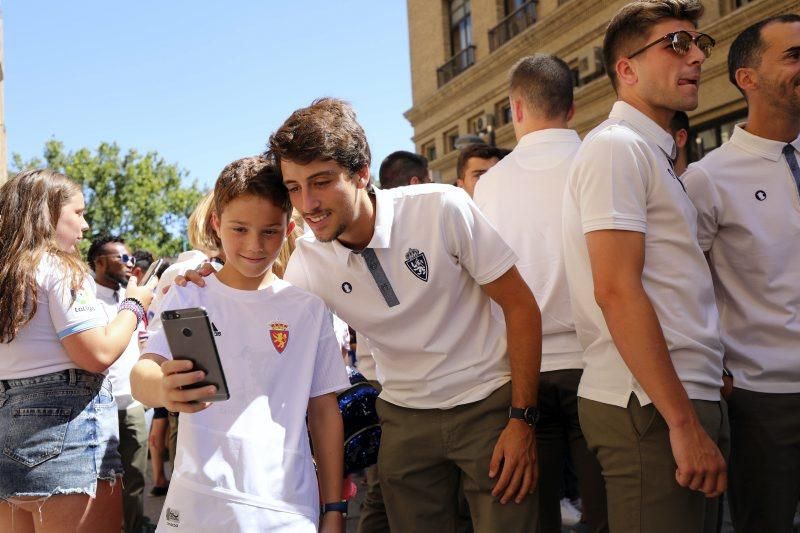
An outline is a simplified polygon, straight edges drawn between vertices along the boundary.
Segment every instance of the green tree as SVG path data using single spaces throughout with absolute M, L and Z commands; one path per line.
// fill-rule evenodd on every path
M 174 164 L 167 163 L 154 151 L 143 155 L 132 149 L 123 154 L 116 143 L 101 143 L 95 152 L 85 148 L 67 153 L 62 142 L 51 138 L 45 145 L 42 162 L 38 157 L 25 162 L 19 154 L 12 155 L 12 172 L 45 166 L 64 174 L 81 184 L 87 205 L 86 218 L 91 228 L 90 235 L 106 233 L 120 235 L 125 239 L 131 249 L 147 249 L 157 256 L 174 256 L 187 247 L 186 231 L 187 219 L 203 194 L 195 181 L 187 186 L 182 182 L 187 173 Z M 88 248 L 88 243 L 84 239 L 83 246 Z

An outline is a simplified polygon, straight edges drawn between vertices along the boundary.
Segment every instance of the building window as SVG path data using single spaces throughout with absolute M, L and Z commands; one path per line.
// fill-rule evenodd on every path
M 427 158 L 429 162 L 434 161 L 437 157 L 437 153 L 435 143 L 436 141 L 432 140 L 423 144 L 421 147 L 421 153 Z
M 499 102 L 495 105 L 495 112 L 497 123 L 500 127 L 501 126 L 508 124 L 512 122 L 511 107 L 508 99 L 504 99 Z
M 494 51 L 514 37 L 521 33 L 536 22 L 536 10 L 537 0 L 504 0 L 504 17 L 494 28 L 490 29 L 489 34 L 490 51 Z
M 591 46 L 581 51 L 575 61 L 570 63 L 570 68 L 573 74 L 574 82 L 575 87 L 579 87 L 587 84 L 605 75 L 605 67 L 602 54 L 602 48 L 598 46 Z
M 450 34 L 451 56 L 455 56 L 472 45 L 472 41 L 471 4 L 470 0 L 450 0 L 449 12 L 450 22 Z
M 446 154 L 451 152 L 455 150 L 456 148 L 455 144 L 459 134 L 458 128 L 456 127 L 444 133 L 444 153 Z
M 729 140 L 736 124 L 742 122 L 746 117 L 746 112 L 745 110 L 712 123 L 708 123 L 697 128 L 690 128 L 688 144 L 689 152 L 688 162 L 693 162 L 701 159 L 710 152 Z
M 442 86 L 469 67 L 475 63 L 475 47 L 472 43 L 472 29 L 470 0 L 449 0 L 450 43 L 451 58 L 437 70 L 438 87 Z

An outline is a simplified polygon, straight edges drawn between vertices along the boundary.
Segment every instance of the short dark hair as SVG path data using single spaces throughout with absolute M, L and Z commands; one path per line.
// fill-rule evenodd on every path
M 697 28 L 697 22 L 704 12 L 704 8 L 699 0 L 638 0 L 630 3 L 622 7 L 614 16 L 607 27 L 603 44 L 603 58 L 605 69 L 615 91 L 619 90 L 615 66 L 620 57 L 627 57 L 644 45 L 653 26 L 665 19 L 673 19 L 689 21 Z
M 510 92 L 520 94 L 529 108 L 539 111 L 545 118 L 552 119 L 567 115 L 572 107 L 574 83 L 573 74 L 568 65 L 561 59 L 554 55 L 546 54 L 536 54 L 521 59 L 511 68 L 509 77 Z
M 307 164 L 317 160 L 328 161 L 332 160 L 354 174 L 371 164 L 371 155 L 365 132 L 356 119 L 356 115 L 350 104 L 342 100 L 333 98 L 323 98 L 313 101 L 311 106 L 294 111 L 286 121 L 269 138 L 268 149 L 275 158 L 278 165 L 283 158 L 301 164 Z
M 773 23 L 787 23 L 800 22 L 800 15 L 794 14 L 784 14 L 770 17 L 757 22 L 746 28 L 735 38 L 730 47 L 728 55 L 728 70 L 729 80 L 744 96 L 744 92 L 738 85 L 736 81 L 736 72 L 741 68 L 756 68 L 760 65 L 766 42 L 762 40 L 762 31 L 764 27 Z
M 476 143 L 467 146 L 460 151 L 457 163 L 457 179 L 464 179 L 464 174 L 468 160 L 473 158 L 488 159 L 496 158 L 499 160 L 505 157 L 510 151 L 505 149 L 494 147 L 487 144 L 480 143 Z
M 146 271 L 154 261 L 154 257 L 149 251 L 145 250 L 137 250 L 133 252 L 133 256 L 135 261 L 135 266 L 140 268 L 142 271 Z
M 288 192 L 276 167 L 274 161 L 264 156 L 254 156 L 236 160 L 225 167 L 220 174 L 216 182 L 214 190 L 214 210 L 219 218 L 225 206 L 234 199 L 246 195 L 254 195 L 266 199 L 285 213 L 288 221 L 292 210 Z
M 673 135 L 681 130 L 689 130 L 690 124 L 688 115 L 683 111 L 676 111 L 671 120 L 669 126 L 671 131 Z
M 124 240 L 121 236 L 107 234 L 103 234 L 95 237 L 92 242 L 87 253 L 87 261 L 90 267 L 93 271 L 95 270 L 96 260 L 101 254 L 100 253 L 102 249 L 106 244 L 113 243 L 125 244 Z
M 379 168 L 379 178 L 381 189 L 389 189 L 409 184 L 412 177 L 416 176 L 422 180 L 426 180 L 428 173 L 428 160 L 424 156 L 403 150 L 393 152 L 384 159 Z

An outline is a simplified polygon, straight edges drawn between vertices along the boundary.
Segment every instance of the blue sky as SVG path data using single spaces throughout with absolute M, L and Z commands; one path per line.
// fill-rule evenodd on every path
M 3 2 L 5 107 L 9 158 L 14 151 L 26 158 L 41 155 L 45 141 L 54 137 L 64 142 L 68 150 L 95 148 L 102 141 L 116 141 L 123 149 L 156 150 L 167 162 L 177 163 L 204 186 L 211 186 L 222 167 L 236 158 L 262 152 L 269 134 L 294 110 L 321 96 L 336 96 L 352 102 L 370 141 L 373 157 L 372 169 L 376 172 L 382 158 L 396 149 L 413 150 L 412 130 L 402 113 L 411 107 L 406 1 L 402 0 L 350 0 L 326 1 L 268 0 L 200 1 L 177 0 L 112 2 L 93 0 L 67 1 L 12 0 Z

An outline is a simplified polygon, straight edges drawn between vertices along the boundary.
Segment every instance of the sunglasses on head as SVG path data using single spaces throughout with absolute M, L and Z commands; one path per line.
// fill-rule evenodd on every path
M 125 264 L 133 263 L 135 262 L 135 258 L 131 255 L 125 254 L 108 254 L 110 255 L 105 255 L 100 257 L 115 257 Z
M 679 55 L 684 55 L 688 53 L 693 43 L 699 48 L 706 58 L 710 57 L 712 50 L 717 42 L 710 36 L 703 33 L 698 33 L 695 35 L 682 29 L 681 31 L 671 32 L 652 42 L 628 56 L 629 60 L 652 47 L 664 41 L 669 41 L 674 52 Z

